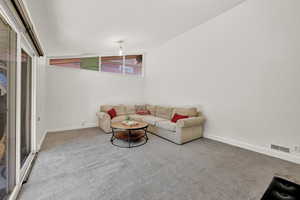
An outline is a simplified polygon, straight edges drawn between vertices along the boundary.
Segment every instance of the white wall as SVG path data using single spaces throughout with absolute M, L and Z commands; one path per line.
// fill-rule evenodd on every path
M 41 58 L 37 58 L 37 67 L 36 94 L 36 120 L 37 118 L 36 127 L 36 141 L 38 149 L 40 148 L 41 144 L 42 143 L 46 133 L 46 121 L 47 123 L 46 116 L 46 103 L 45 105 L 46 99 L 46 58 L 44 57 L 39 57 Z
M 60 67 L 47 66 L 47 92 L 46 96 L 47 114 L 47 130 L 50 131 L 72 129 L 96 126 L 96 113 L 99 109 L 101 104 L 117 104 L 121 103 L 126 104 L 143 103 L 143 80 L 135 77 L 125 76 L 108 73 L 91 71 L 87 70 L 71 69 Z
M 300 110 L 300 81 L 299 77 L 300 71 L 300 0 L 249 0 L 213 19 L 171 40 L 159 47 L 148 52 L 145 89 L 145 98 L 149 103 L 160 104 L 201 104 L 208 120 L 205 135 L 209 137 L 294 161 L 300 162 L 300 153 L 293 152 L 289 155 L 279 153 L 269 150 L 271 143 L 286 146 L 294 150 L 295 146 L 300 146 L 299 122 Z

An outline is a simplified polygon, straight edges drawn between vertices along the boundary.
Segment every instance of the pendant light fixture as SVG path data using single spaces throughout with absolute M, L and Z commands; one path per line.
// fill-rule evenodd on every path
M 123 40 L 119 40 L 121 41 L 118 41 L 119 45 L 119 56 L 122 56 L 124 52 L 122 51 L 124 51 L 123 48 L 124 41 Z

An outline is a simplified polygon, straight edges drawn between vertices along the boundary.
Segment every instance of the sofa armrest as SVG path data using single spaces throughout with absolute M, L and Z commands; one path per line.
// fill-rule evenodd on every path
M 97 112 L 96 115 L 97 115 L 99 119 L 109 119 L 110 120 L 111 119 L 109 115 L 110 114 L 108 114 L 104 112 Z
M 176 124 L 177 124 L 177 126 L 181 128 L 188 127 L 198 126 L 203 125 L 204 121 L 205 123 L 205 118 L 202 116 L 198 116 L 200 117 L 192 117 L 184 119 L 182 119 L 178 120 Z
M 99 126 L 104 132 L 109 133 L 111 132 L 111 118 L 107 113 L 103 112 L 97 112 L 96 114 L 99 120 L 98 119 Z

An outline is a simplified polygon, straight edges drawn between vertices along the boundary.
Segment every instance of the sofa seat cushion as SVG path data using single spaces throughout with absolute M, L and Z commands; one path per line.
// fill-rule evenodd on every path
M 117 116 L 112 119 L 111 118 L 111 122 L 117 122 L 124 121 L 126 119 L 126 115 L 120 115 L 122 116 Z
M 143 121 L 143 117 L 145 117 L 143 115 L 133 114 L 128 116 L 130 117 L 130 119 L 137 121 L 141 121 L 139 122 Z
M 166 120 L 167 121 L 158 121 L 156 125 L 157 127 L 168 130 L 174 132 L 176 131 L 176 123 L 174 123 L 170 121 Z
M 144 118 L 142 118 L 144 122 L 145 122 L 152 125 L 156 125 L 157 122 L 162 121 L 166 121 L 166 119 L 161 118 L 150 115 L 145 115 L 147 116 L 141 116 Z

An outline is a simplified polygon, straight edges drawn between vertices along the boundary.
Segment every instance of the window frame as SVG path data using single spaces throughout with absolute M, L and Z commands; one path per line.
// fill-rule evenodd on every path
M 133 56 L 142 55 L 142 60 L 141 71 L 140 75 L 130 74 L 127 73 L 123 71 L 124 75 L 140 76 L 142 76 L 143 78 L 144 74 L 144 54 L 127 54 L 129 55 L 124 55 L 123 60 L 123 67 L 126 66 L 125 60 L 126 62 L 126 56 Z
M 105 57 L 122 57 L 124 56 L 114 55 L 110 55 L 106 56 L 99 56 L 99 66 L 100 64 L 99 70 L 101 73 L 105 73 L 118 75 L 122 75 L 123 77 L 124 74 L 123 69 L 123 65 L 122 66 L 122 73 L 116 73 L 112 72 L 102 71 L 102 59 L 100 58 Z M 124 59 L 123 57 L 122 61 L 124 64 Z
M 79 68 L 73 67 L 62 66 L 58 65 L 50 64 L 50 60 L 55 59 L 80 59 L 79 57 L 68 57 L 60 58 L 62 57 L 58 57 L 54 58 L 48 58 L 47 62 L 49 66 L 54 67 L 61 67 L 71 69 L 81 69 L 79 65 Z M 79 63 L 80 66 L 80 60 L 79 60 L 78 64 Z

